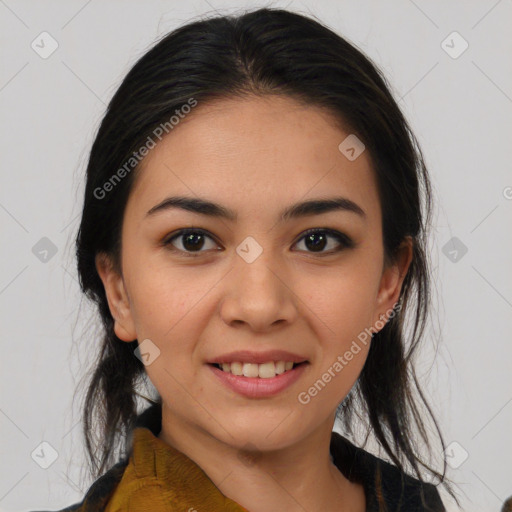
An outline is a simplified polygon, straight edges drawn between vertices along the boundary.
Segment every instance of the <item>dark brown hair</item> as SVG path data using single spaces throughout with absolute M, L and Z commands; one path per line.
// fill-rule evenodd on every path
M 353 416 L 357 415 L 374 435 L 393 463 L 405 471 L 410 467 L 421 480 L 423 471 L 443 483 L 454 496 L 446 478 L 446 460 L 443 456 L 443 470 L 441 474 L 420 458 L 420 442 L 434 453 L 419 404 L 423 405 L 434 425 L 442 448 L 437 452 L 443 455 L 445 445 L 440 430 L 416 377 L 413 359 L 423 335 L 430 304 L 430 273 L 426 250 L 427 233 L 431 220 L 432 196 L 428 173 L 417 141 L 399 108 L 381 71 L 355 46 L 316 20 L 284 10 L 263 8 L 237 16 L 218 16 L 192 22 L 169 33 L 140 58 L 126 76 L 110 102 L 90 152 L 82 217 L 76 240 L 76 251 L 81 289 L 96 304 L 102 323 L 102 342 L 84 400 L 83 427 L 92 475 L 97 478 L 116 461 L 116 450 L 127 454 L 126 442 L 137 414 L 137 396 L 145 376 L 144 366 L 134 354 L 138 341 L 129 343 L 119 340 L 116 336 L 103 285 L 95 268 L 95 258 L 98 253 L 109 254 L 120 272 L 120 239 L 123 214 L 138 168 L 126 174 L 104 198 L 97 192 L 130 158 L 162 122 L 166 123 L 174 113 L 193 98 L 200 104 L 216 99 L 250 95 L 283 95 L 328 111 L 363 142 L 373 161 L 382 208 L 382 227 L 386 262 L 391 262 L 405 236 L 413 239 L 413 258 L 403 284 L 400 297 L 401 309 L 372 339 L 367 360 L 356 384 L 337 410 L 347 432 L 351 433 Z M 406 341 L 404 330 L 406 314 L 411 315 L 413 328 Z M 100 439 L 94 440 L 95 426 L 99 427 Z M 420 435 L 420 441 L 414 436 L 415 425 Z

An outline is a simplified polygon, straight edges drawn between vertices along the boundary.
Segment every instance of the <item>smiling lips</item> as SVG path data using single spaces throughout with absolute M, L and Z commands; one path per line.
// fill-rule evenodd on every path
M 217 366 L 225 372 L 230 373 L 237 376 L 267 378 L 271 378 L 281 374 L 288 370 L 292 369 L 295 363 L 288 361 L 272 361 L 261 364 L 237 362 L 230 363 L 223 363 Z
M 207 361 L 214 375 L 225 387 L 246 398 L 257 399 L 269 398 L 277 395 L 294 384 L 306 370 L 309 362 L 305 356 L 281 350 L 270 350 L 261 352 L 247 351 L 235 351 Z
M 300 355 L 280 350 L 272 350 L 263 352 L 241 351 L 232 352 L 208 361 L 211 364 L 225 372 L 238 376 L 242 376 L 252 378 L 258 377 L 263 379 L 275 377 L 293 369 L 294 365 L 306 362 L 306 358 Z

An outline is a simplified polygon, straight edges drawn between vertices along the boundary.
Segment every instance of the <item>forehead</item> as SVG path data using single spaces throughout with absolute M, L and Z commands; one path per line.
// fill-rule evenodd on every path
M 281 211 L 283 205 L 321 196 L 344 196 L 361 205 L 369 216 L 379 215 L 379 200 L 370 155 L 365 149 L 355 160 L 349 160 L 338 147 L 350 134 L 332 114 L 318 107 L 306 106 L 288 97 L 271 96 L 228 99 L 198 105 L 186 116 L 150 151 L 141 164 L 129 201 L 129 206 L 138 210 L 141 215 L 170 195 L 183 195 L 199 197 L 220 203 L 244 215 L 262 215 L 266 211 Z

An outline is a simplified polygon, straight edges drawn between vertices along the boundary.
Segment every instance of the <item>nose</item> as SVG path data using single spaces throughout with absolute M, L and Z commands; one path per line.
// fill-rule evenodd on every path
M 234 267 L 224 281 L 223 297 L 220 310 L 221 317 L 225 323 L 232 327 L 237 327 L 245 326 L 256 332 L 268 332 L 281 326 L 281 328 L 294 322 L 298 315 L 297 308 L 298 297 L 294 294 L 290 272 L 282 267 L 278 267 L 269 254 L 264 251 L 255 261 L 249 263 L 239 256 L 235 258 Z

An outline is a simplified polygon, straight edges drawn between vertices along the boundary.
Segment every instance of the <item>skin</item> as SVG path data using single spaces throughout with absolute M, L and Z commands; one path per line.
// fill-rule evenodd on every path
M 163 400 L 161 439 L 186 454 L 199 465 L 224 494 L 252 512 L 286 511 L 365 511 L 364 487 L 348 481 L 329 459 L 329 444 L 337 407 L 355 383 L 367 358 L 369 343 L 306 406 L 297 401 L 298 393 L 308 390 L 365 329 L 371 327 L 395 306 L 412 256 L 411 240 L 406 240 L 393 266 L 385 267 L 378 190 L 368 150 L 351 162 L 337 148 L 348 135 L 327 111 L 300 104 L 288 97 L 267 97 L 220 100 L 198 106 L 146 156 L 127 204 L 122 229 L 122 274 L 118 274 L 104 255 L 97 256 L 97 269 L 104 284 L 117 335 L 123 341 L 150 339 L 162 353 L 145 369 Z M 238 395 L 221 384 L 204 361 L 231 351 L 245 349 L 258 351 L 281 349 L 303 355 L 310 362 L 299 380 L 273 398 L 253 399 Z M 364 210 L 366 218 L 341 210 L 278 223 L 280 210 L 298 201 L 336 196 L 348 197 Z M 146 212 L 171 194 L 205 198 L 237 211 L 236 223 L 174 208 L 146 217 Z M 320 254 L 300 236 L 309 228 L 332 228 L 350 237 L 357 245 L 332 252 L 341 244 L 330 236 Z M 181 228 L 201 228 L 209 233 L 197 257 L 186 257 L 183 236 L 166 247 L 161 243 Z M 235 250 L 248 235 L 254 238 L 264 250 L 254 262 L 248 264 Z M 256 450 L 251 464 L 243 457 L 249 445 Z

